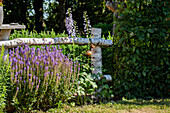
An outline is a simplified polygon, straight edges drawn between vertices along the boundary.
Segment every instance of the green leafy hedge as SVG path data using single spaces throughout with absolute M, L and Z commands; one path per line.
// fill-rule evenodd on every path
M 170 58 L 169 49 L 170 45 L 168 29 L 166 18 L 168 17 L 170 10 L 168 0 L 163 0 L 165 1 L 159 0 L 127 0 L 127 2 L 120 4 L 119 8 L 119 15 L 123 18 L 117 19 L 115 18 L 117 25 L 115 32 L 114 44 L 113 48 L 114 52 L 113 55 L 114 59 L 114 73 L 112 74 L 113 80 L 113 84 L 115 97 L 119 97 L 119 98 L 124 96 L 128 97 L 145 98 L 164 98 L 170 96 L 170 80 L 170 71 L 169 58 Z
M 8 87 L 9 83 L 10 67 L 9 62 L 7 57 L 7 61 L 4 61 L 3 57 L 4 55 L 4 46 L 2 46 L 2 48 L 0 50 L 1 50 L 0 59 L 0 112 L 3 112 L 6 106 L 7 91 L 7 90 L 9 86 Z

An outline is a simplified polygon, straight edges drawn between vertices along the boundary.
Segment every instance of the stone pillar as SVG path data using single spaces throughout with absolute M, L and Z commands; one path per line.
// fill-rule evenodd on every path
M 5 41 L 9 40 L 9 38 L 11 31 L 10 29 L 1 29 L 0 32 L 0 41 Z M 4 58 L 6 61 L 8 53 L 8 49 L 7 47 L 4 51 Z M 1 51 L 1 50 L 0 49 L 0 51 Z
M 92 67 L 94 67 L 93 71 L 92 69 L 92 74 L 98 75 L 96 76 L 98 77 L 93 79 L 97 80 L 100 79 L 100 78 L 102 74 L 102 51 L 100 46 L 95 45 L 94 48 L 91 49 L 92 53 L 91 58 L 92 63 Z M 91 35 L 92 33 L 92 38 L 100 39 L 101 37 L 101 29 L 99 28 L 92 28 L 92 30 Z

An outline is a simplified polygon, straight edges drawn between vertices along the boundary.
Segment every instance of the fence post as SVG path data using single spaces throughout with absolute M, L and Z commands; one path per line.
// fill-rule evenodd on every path
M 97 78 L 93 78 L 97 80 L 100 79 L 100 75 L 102 75 L 102 51 L 100 46 L 95 45 L 94 48 L 91 49 L 92 53 L 91 59 L 92 63 L 91 62 L 92 67 L 94 67 L 93 71 L 92 69 L 92 74 L 98 75 L 97 76 Z M 92 28 L 92 30 L 91 35 L 92 33 L 92 38 L 95 38 L 98 39 L 96 38 L 100 39 L 101 37 L 101 29 L 99 28 Z
M 0 34 L 0 41 L 5 41 L 9 40 L 9 35 L 10 37 L 11 30 L 7 30 L 1 29 Z M 8 53 L 8 48 L 5 48 L 4 53 L 4 58 L 6 61 Z M 1 51 L 1 50 L 0 49 L 0 51 Z

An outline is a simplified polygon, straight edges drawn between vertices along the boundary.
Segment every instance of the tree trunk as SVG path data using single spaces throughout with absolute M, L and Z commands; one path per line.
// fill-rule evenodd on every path
M 65 8 L 66 0 L 59 0 L 59 4 L 60 14 L 60 20 L 59 18 L 60 22 L 60 32 L 62 33 L 63 32 L 65 28 L 65 24 L 64 19 L 65 21 L 65 15 L 66 11 Z
M 27 25 L 27 18 L 26 20 L 27 16 L 27 0 L 24 0 L 23 2 L 23 6 L 21 12 L 22 10 L 23 17 L 23 21 L 24 25 Z
M 33 1 L 33 5 L 35 12 L 35 30 L 38 32 L 42 32 L 40 31 L 44 30 L 43 23 L 43 0 L 35 0 Z

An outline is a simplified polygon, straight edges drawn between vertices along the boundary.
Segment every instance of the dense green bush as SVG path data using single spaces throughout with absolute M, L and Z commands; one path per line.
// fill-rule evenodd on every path
M 127 96 L 125 97 L 147 98 L 165 98 L 170 96 L 170 69 L 169 60 L 170 56 L 169 51 L 169 47 L 170 43 L 169 38 L 168 27 L 166 26 L 167 22 L 166 19 L 169 14 L 170 8 L 169 10 L 169 5 L 168 0 L 151 0 L 153 1 L 147 0 L 127 0 L 126 6 L 123 10 L 119 10 L 120 19 L 114 19 L 118 22 L 115 31 L 113 51 L 114 49 L 114 70 L 113 68 L 114 73 L 112 75 L 113 79 L 113 83 L 114 93 L 115 97 L 120 97 Z M 123 3 L 118 7 L 121 9 L 125 6 Z
M 1 49 L 0 60 L 0 112 L 4 112 L 3 111 L 6 106 L 7 91 L 9 83 L 10 69 L 10 67 L 8 59 L 7 57 L 7 61 L 4 61 L 4 57 L 3 59 L 4 53 L 4 47 L 3 45 Z

